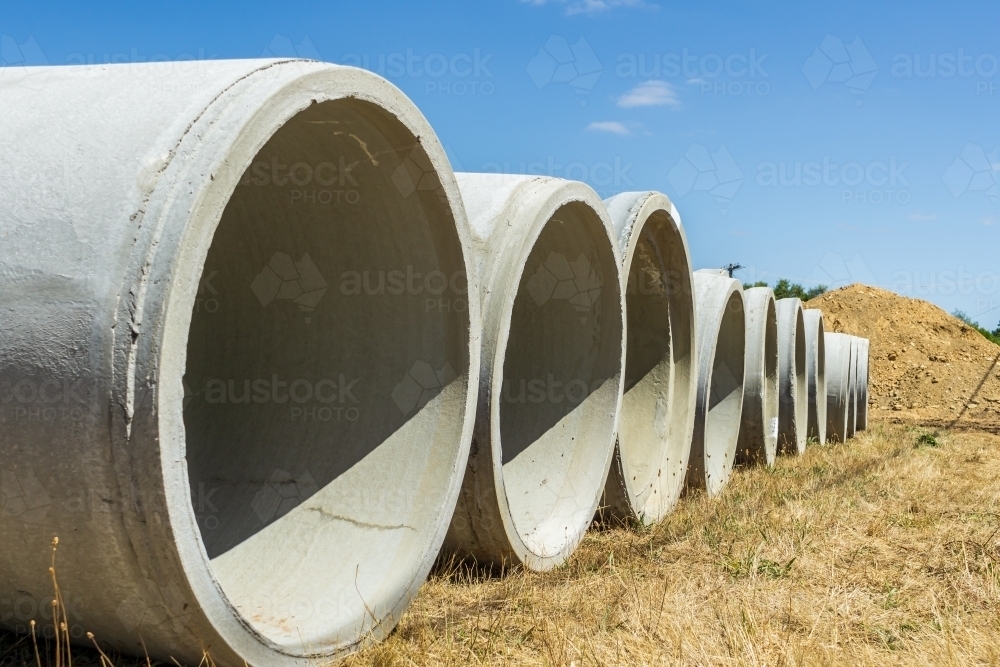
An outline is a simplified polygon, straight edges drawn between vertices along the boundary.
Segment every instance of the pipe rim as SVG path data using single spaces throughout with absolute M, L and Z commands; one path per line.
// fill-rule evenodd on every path
M 650 461 L 657 461 L 657 475 L 652 477 L 652 466 L 642 484 L 634 483 L 633 457 L 622 446 L 622 426 L 619 430 L 614 469 L 608 483 L 624 487 L 625 507 L 611 507 L 619 519 L 630 518 L 647 524 L 658 522 L 675 507 L 683 490 L 690 451 L 690 440 L 694 425 L 695 412 L 697 344 L 690 251 L 680 214 L 667 196 L 657 191 L 618 194 L 604 201 L 618 230 L 618 242 L 623 251 L 621 280 L 626 292 L 626 304 L 631 288 L 635 253 L 644 236 L 662 236 L 646 241 L 654 246 L 659 267 L 667 274 L 667 352 L 669 368 L 667 382 L 664 435 L 660 438 L 653 432 L 653 420 L 649 420 L 648 431 L 640 434 L 657 443 Z M 620 424 L 624 425 L 629 418 L 628 391 L 623 396 Z M 627 341 L 634 341 L 634 335 L 626 335 Z M 659 240 L 666 243 L 667 248 L 660 248 Z M 626 359 L 625 376 L 629 372 Z
M 176 253 L 168 267 L 170 289 L 163 301 L 165 313 L 169 314 L 160 332 L 160 388 L 157 423 L 168 520 L 185 582 L 224 643 L 246 661 L 258 664 L 310 664 L 317 657 L 338 656 L 359 648 L 364 642 L 386 636 L 414 597 L 433 563 L 445 534 L 460 487 L 464 463 L 471 442 L 476 396 L 468 379 L 478 375 L 481 322 L 472 264 L 472 241 L 460 196 L 444 151 L 425 118 L 399 89 L 378 76 L 359 69 L 298 61 L 265 61 L 255 73 L 273 67 L 295 67 L 302 70 L 297 77 L 282 83 L 239 128 L 224 148 L 225 164 L 200 193 Z M 442 492 L 442 506 L 421 555 L 413 561 L 409 582 L 377 606 L 383 611 L 375 621 L 366 618 L 360 630 L 348 639 L 337 638 L 320 648 L 310 645 L 299 650 L 278 642 L 252 625 L 236 608 L 221 585 L 208 558 L 192 508 L 184 440 L 184 427 L 182 378 L 185 364 L 166 361 L 164 352 L 185 350 L 198 282 L 208 251 L 225 207 L 214 217 L 206 203 L 215 200 L 229 201 L 243 173 L 271 137 L 290 120 L 317 102 L 336 102 L 351 99 L 367 102 L 389 114 L 422 146 L 438 176 L 454 221 L 454 232 L 460 244 L 468 280 L 468 377 L 459 437 L 454 444 L 449 487 Z
M 530 223 L 510 226 L 505 222 L 491 234 L 491 240 L 501 244 L 498 252 L 487 257 L 481 266 L 480 283 L 484 293 L 485 329 L 498 332 L 495 340 L 484 336 L 484 359 L 481 383 L 488 389 L 488 403 L 481 403 L 480 410 L 488 410 L 488 433 L 492 462 L 492 480 L 496 494 L 496 507 L 506 544 L 485 544 L 481 537 L 478 544 L 490 553 L 481 554 L 497 561 L 512 557 L 531 570 L 544 571 L 562 564 L 577 547 L 584 536 L 598 507 L 612 461 L 622 396 L 622 373 L 625 361 L 625 304 L 619 269 L 621 258 L 609 216 L 596 192 L 586 184 L 548 177 L 509 177 L 496 179 L 498 183 L 515 183 L 502 212 L 491 210 L 488 215 L 503 215 L 505 219 L 529 219 Z M 555 547 L 529 545 L 514 515 L 516 500 L 512 502 L 505 470 L 503 444 L 501 399 L 508 352 L 511 343 L 512 315 L 524 284 L 526 265 L 546 228 L 554 222 L 554 216 L 568 206 L 579 207 L 591 217 L 592 231 L 600 231 L 600 244 L 608 253 L 598 260 L 604 263 L 602 292 L 613 286 L 618 332 L 613 346 L 615 373 L 596 391 L 607 404 L 601 415 L 601 431 L 592 437 L 593 447 L 599 451 L 599 456 L 587 457 L 583 463 L 591 468 L 584 491 L 577 494 L 586 497 L 572 514 L 575 524 L 566 526 Z M 460 174 L 460 179 L 490 179 L 496 175 Z M 465 544 L 460 538 L 454 548 L 463 549 Z
M 803 308 L 807 347 L 808 383 L 808 437 L 816 438 L 818 444 L 825 445 L 826 441 L 826 372 L 825 329 L 823 312 L 818 309 Z
M 698 323 L 698 388 L 694 435 L 688 469 L 687 483 L 693 488 L 703 488 L 711 496 L 716 496 L 722 491 L 730 477 L 734 466 L 742 413 L 745 360 L 745 315 L 741 282 L 711 270 L 699 270 L 694 273 Z M 723 341 L 730 364 L 723 363 L 724 369 L 717 369 L 719 342 Z M 712 399 L 723 379 L 727 380 L 724 388 L 728 388 L 724 398 L 713 405 Z
M 747 351 L 744 398 L 743 421 L 741 425 L 737 458 L 737 465 L 750 465 L 761 462 L 771 468 L 775 465 L 777 454 L 778 408 L 779 396 L 777 322 L 776 304 L 772 289 L 767 286 L 745 289 L 744 296 L 747 325 Z M 760 349 L 760 355 L 749 355 L 750 350 Z

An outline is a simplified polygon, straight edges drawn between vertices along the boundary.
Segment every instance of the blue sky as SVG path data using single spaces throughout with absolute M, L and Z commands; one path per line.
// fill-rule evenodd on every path
M 216 3 L 170 2 L 94 3 L 4 3 L 0 10 L 1 58 L 5 66 L 199 58 L 232 58 L 297 55 L 374 68 L 406 92 L 429 118 L 458 170 L 538 173 L 586 180 L 605 197 L 624 190 L 657 189 L 668 194 L 681 211 L 696 268 L 740 262 L 744 281 L 785 277 L 808 284 L 872 283 L 969 313 L 992 330 L 1000 320 L 1000 205 L 998 201 L 1000 126 L 1000 5 L 995 2 L 699 2 L 696 9 L 636 0 L 497 1 L 493 2 Z

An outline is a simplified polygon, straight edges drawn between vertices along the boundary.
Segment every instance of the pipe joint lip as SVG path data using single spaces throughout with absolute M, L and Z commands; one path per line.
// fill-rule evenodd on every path
M 777 318 L 774 294 L 770 287 L 756 287 L 745 290 L 744 294 L 746 314 L 746 370 L 744 404 L 737 456 L 737 465 L 751 465 L 757 463 L 773 466 L 776 459 L 778 427 L 778 394 L 779 390 Z
M 744 397 L 746 334 L 746 325 L 742 283 L 711 269 L 695 271 L 694 276 L 698 346 L 698 381 L 694 430 L 687 476 L 687 487 L 705 489 L 709 495 L 718 495 L 728 482 L 735 462 Z
M 695 333 L 693 282 L 689 249 L 678 211 L 666 195 L 653 191 L 621 193 L 604 201 L 615 228 L 622 255 L 621 279 L 627 302 L 628 326 L 624 397 L 615 454 L 598 517 L 602 520 L 658 522 L 674 507 L 683 489 L 694 422 L 696 338 Z
M 451 552 L 491 563 L 518 562 L 533 570 L 547 570 L 563 562 L 577 548 L 597 507 L 611 461 L 621 401 L 625 346 L 625 307 L 619 272 L 621 257 L 611 222 L 596 192 L 585 184 L 547 177 L 459 173 L 457 177 L 476 239 L 476 254 L 482 295 L 484 330 L 476 438 L 459 505 L 444 547 Z

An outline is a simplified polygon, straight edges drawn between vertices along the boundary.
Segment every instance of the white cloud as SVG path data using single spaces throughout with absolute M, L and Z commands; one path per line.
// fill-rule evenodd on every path
M 936 220 L 937 218 L 936 214 L 930 214 L 914 213 L 907 215 L 908 219 L 912 221 L 923 222 L 927 222 Z
M 645 0 L 520 0 L 523 2 L 537 6 L 549 4 L 559 4 L 566 5 L 566 13 L 570 15 L 575 14 L 594 14 L 620 7 L 635 7 L 644 8 L 654 6 L 646 3 Z
M 587 130 L 592 131 L 607 132 L 620 135 L 627 135 L 631 134 L 630 130 L 622 123 L 617 121 L 596 121 L 591 123 L 587 126 Z
M 985 226 L 993 226 L 997 224 L 997 218 L 993 216 L 989 216 L 982 218 L 981 222 Z
M 620 98 L 617 103 L 619 107 L 627 108 L 647 106 L 668 106 L 676 109 L 681 106 L 681 102 L 674 87 L 667 82 L 656 80 L 649 80 L 640 83 Z
M 698 77 L 687 79 L 686 83 L 692 85 L 699 85 L 707 83 L 705 79 Z

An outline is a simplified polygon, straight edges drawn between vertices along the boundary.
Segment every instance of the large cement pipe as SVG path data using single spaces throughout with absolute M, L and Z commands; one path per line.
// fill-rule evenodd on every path
M 859 388 L 857 411 L 857 417 L 856 430 L 866 430 L 868 423 L 868 405 L 870 341 L 866 338 L 859 338 L 858 384 Z
M 471 440 L 479 365 L 479 299 L 472 273 L 472 238 L 448 160 L 427 121 L 398 89 L 370 72 L 314 62 L 257 60 L 28 69 L 6 71 L 0 86 L 0 161 L 5 174 L 0 183 L 0 327 L 0 464 L 4 488 L 0 527 L 0 599 L 14 601 L 0 616 L 5 627 L 25 628 L 52 596 L 48 544 L 59 536 L 58 573 L 73 639 L 91 631 L 107 646 L 198 665 L 207 650 L 217 665 L 314 665 L 389 633 L 432 567 L 453 512 Z
M 746 320 L 746 352 L 743 409 L 736 459 L 738 465 L 765 464 L 773 467 L 776 457 L 778 426 L 778 343 L 776 307 L 773 291 L 767 287 L 748 288 L 744 293 Z
M 850 336 L 838 333 L 824 333 L 825 343 L 827 382 L 826 390 L 827 410 L 827 442 L 847 442 L 850 390 L 851 347 Z
M 478 411 L 473 446 L 458 506 L 444 547 L 448 552 L 493 564 L 520 564 L 539 572 L 559 565 L 575 550 L 594 517 L 609 471 L 622 395 L 622 374 L 625 358 L 625 304 L 620 282 L 620 255 L 610 219 L 597 194 L 585 184 L 552 178 L 490 174 L 457 174 L 474 235 L 483 301 L 483 339 Z
M 742 413 L 745 361 L 745 316 L 742 286 L 739 281 L 713 270 L 698 270 L 694 275 L 698 370 L 695 421 L 686 481 L 688 487 L 706 490 L 709 495 L 718 495 L 728 481 L 734 465 Z
M 655 192 L 629 192 L 604 200 L 617 234 L 622 256 L 622 270 L 627 306 L 627 346 L 624 393 L 619 424 L 617 446 L 601 504 L 601 516 L 618 521 L 658 522 L 674 507 L 683 489 L 694 422 L 695 382 L 695 331 L 691 263 L 686 237 L 677 210 L 665 195 Z
M 802 304 L 798 298 L 785 298 L 777 300 L 779 364 L 779 417 L 778 448 L 781 453 L 792 454 L 802 454 L 806 449 L 808 420 L 808 383 L 806 341 Z
M 817 309 L 803 309 L 806 344 L 806 356 L 808 391 L 808 425 L 807 436 L 815 439 L 820 446 L 826 444 L 826 364 L 824 319 L 822 311 Z
M 847 433 L 848 438 L 853 437 L 857 429 L 859 396 L 859 370 L 861 349 L 860 348 L 860 339 L 854 335 L 850 336 L 851 358 L 851 364 L 849 376 L 848 418 Z

